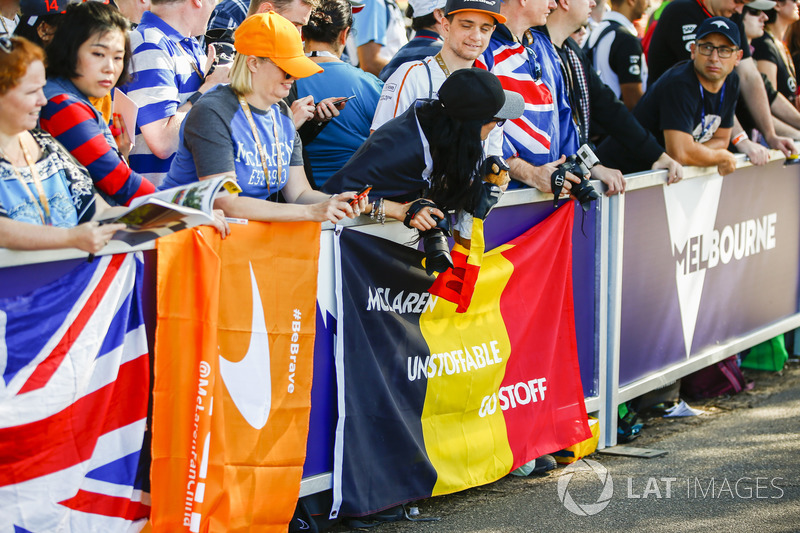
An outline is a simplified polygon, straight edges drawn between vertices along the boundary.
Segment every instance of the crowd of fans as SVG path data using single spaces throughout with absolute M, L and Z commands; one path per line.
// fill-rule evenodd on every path
M 0 9 L 0 246 L 25 249 L 71 247 L 97 252 L 119 227 L 92 222 L 107 205 L 125 205 L 158 189 L 234 173 L 243 192 L 218 201 L 217 227 L 227 233 L 224 216 L 269 221 L 310 220 L 335 222 L 362 214 L 395 217 L 418 229 L 428 228 L 446 209 L 470 209 L 482 158 L 499 155 L 507 161 L 513 185 L 567 193 L 579 177 L 567 172 L 563 186 L 554 187 L 553 176 L 559 164 L 585 143 L 595 148 L 600 161 L 590 173 L 606 185 L 606 195 L 625 192 L 625 173 L 665 168 L 670 184 L 682 178 L 682 165 L 716 166 L 721 175 L 735 170 L 734 152 L 744 153 L 757 165 L 767 162 L 769 147 L 791 155 L 800 136 L 795 60 L 800 60 L 800 18 L 795 0 L 665 0 L 642 27 L 650 0 L 610 0 L 610 7 L 592 0 L 409 0 L 412 39 L 395 0 L 125 0 L 80 3 L 57 0 L 1 0 Z M 113 89 L 124 92 L 138 107 L 137 124 L 126 127 L 113 114 Z M 366 184 L 374 186 L 369 198 L 356 194 Z M 409 207 L 420 197 L 429 202 Z

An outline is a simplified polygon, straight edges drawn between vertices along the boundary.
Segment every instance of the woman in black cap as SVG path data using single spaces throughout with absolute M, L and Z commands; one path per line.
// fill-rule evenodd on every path
M 387 217 L 405 222 L 407 226 L 423 231 L 433 229 L 446 211 L 469 209 L 480 189 L 482 178 L 475 175 L 484 157 L 482 144 L 492 129 L 506 120 L 518 118 L 525 109 L 521 95 L 503 90 L 497 77 L 482 69 L 470 68 L 456 71 L 444 83 L 438 92 L 439 100 L 418 100 L 415 105 L 374 132 L 341 170 L 334 174 L 322 188 L 328 192 L 340 190 L 359 190 L 368 184 L 373 186 L 369 196 L 374 200 L 370 216 L 382 221 Z

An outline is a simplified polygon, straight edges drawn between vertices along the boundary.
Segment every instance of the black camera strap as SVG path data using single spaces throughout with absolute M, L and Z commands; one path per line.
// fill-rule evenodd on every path
M 410 222 L 419 211 L 425 207 L 438 208 L 436 204 L 432 201 L 424 198 L 420 198 L 412 202 L 407 210 L 405 218 L 403 222 L 406 227 L 411 228 Z
M 558 207 L 558 203 L 559 197 L 562 191 L 564 183 L 567 170 L 562 164 L 551 174 L 551 185 L 552 191 L 554 195 L 554 207 Z

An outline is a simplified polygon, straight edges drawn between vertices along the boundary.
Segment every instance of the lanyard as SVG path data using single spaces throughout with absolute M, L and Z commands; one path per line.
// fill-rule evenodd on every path
M 446 78 L 450 76 L 450 72 L 446 64 L 441 55 L 441 53 L 437 53 L 435 57 L 436 60 L 438 64 L 444 73 Z
M 304 54 L 308 57 L 328 57 L 334 59 L 340 59 L 336 55 L 331 52 L 323 50 L 317 50 Z
M 701 124 L 702 132 L 701 130 L 700 140 L 706 135 L 710 123 L 707 127 L 705 119 L 706 115 L 705 108 L 704 91 L 702 84 L 698 83 L 700 91 L 701 101 Z M 717 108 L 717 116 L 721 117 L 721 110 L 725 95 L 725 92 L 727 81 L 723 85 L 720 93 L 720 97 Z
M 706 8 L 703 2 L 703 0 L 696 0 L 698 4 L 704 12 L 709 18 L 714 16 L 706 9 Z
M 776 37 L 771 31 L 765 28 L 765 33 L 772 39 L 773 43 L 777 49 L 789 77 L 796 79 L 796 74 L 793 60 L 791 60 L 791 56 L 784 42 Z
M 190 54 L 186 50 L 183 46 L 182 42 L 178 41 L 178 47 L 180 50 L 186 57 L 189 61 L 190 65 L 197 75 L 199 76 L 201 83 L 205 81 L 205 76 L 200 70 L 195 58 Z
M 20 182 L 32 203 L 36 206 L 38 212 L 41 220 L 44 225 L 52 225 L 50 208 L 39 174 L 32 157 L 27 148 L 23 143 L 21 136 L 19 136 L 19 144 L 30 171 L 40 201 L 37 204 L 36 199 L 17 168 L 6 155 L 2 149 L 0 149 L 0 155 L 9 162 L 16 177 Z
M 249 105 L 243 96 L 239 95 L 238 99 L 250 126 L 260 158 L 265 177 L 265 181 L 268 189 L 268 195 L 271 195 L 270 180 L 265 149 L 262 143 Z M 273 131 L 275 139 L 277 170 L 277 178 L 276 182 L 279 186 L 282 178 L 282 168 L 280 144 L 277 123 L 278 118 L 275 109 L 271 108 L 273 115 Z

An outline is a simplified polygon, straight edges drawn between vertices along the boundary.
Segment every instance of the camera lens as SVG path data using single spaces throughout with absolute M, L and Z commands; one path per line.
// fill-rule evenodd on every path
M 436 221 L 437 226 L 429 230 L 419 233 L 423 240 L 423 245 L 426 258 L 426 271 L 429 276 L 436 272 L 443 272 L 453 267 L 453 262 L 450 254 L 450 250 L 448 241 L 450 224 L 448 218 L 441 219 L 435 215 L 431 217 Z

